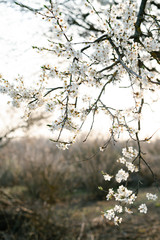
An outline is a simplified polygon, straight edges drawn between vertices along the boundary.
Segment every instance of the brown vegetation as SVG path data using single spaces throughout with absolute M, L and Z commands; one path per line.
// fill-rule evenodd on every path
M 110 145 L 105 152 L 99 152 L 98 149 L 102 142 L 90 141 L 84 144 L 77 144 L 68 151 L 60 151 L 52 143 L 45 139 L 25 139 L 11 142 L 0 150 L 0 239 L 16 239 L 33 240 L 31 239 L 50 240 L 94 239 L 98 240 L 105 239 L 137 239 L 142 239 L 141 236 L 148 236 L 147 239 L 155 239 L 159 231 L 156 227 L 159 222 L 158 218 L 159 210 L 159 201 L 156 202 L 157 209 L 152 207 L 148 222 L 143 222 L 144 216 L 135 215 L 133 219 L 128 219 L 128 227 L 123 223 L 121 228 L 119 229 L 103 219 L 100 212 L 113 204 L 105 202 L 105 193 L 99 190 L 97 186 L 102 186 L 106 189 L 109 187 L 104 180 L 101 171 L 108 172 L 112 175 L 117 172 L 117 168 L 116 159 L 121 155 L 120 150 L 123 143 L 119 146 Z M 160 140 L 144 146 L 144 152 L 147 152 L 146 158 L 159 180 L 160 176 L 160 162 L 159 148 Z M 144 166 L 141 177 L 142 183 L 142 187 L 153 187 L 153 181 L 152 176 L 148 169 Z M 155 218 L 154 233 L 151 238 L 149 238 L 147 229 Z M 133 175 L 130 179 L 129 183 L 132 188 L 135 184 L 137 175 Z M 131 227 L 135 230 L 137 235 L 131 233 Z M 111 182 L 112 187 L 116 187 L 116 182 Z M 143 200 L 143 193 L 140 195 Z M 142 189 L 142 193 L 147 190 Z M 142 222 L 142 224 L 137 223 Z

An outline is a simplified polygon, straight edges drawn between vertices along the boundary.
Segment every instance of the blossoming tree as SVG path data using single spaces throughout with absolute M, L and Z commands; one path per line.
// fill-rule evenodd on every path
M 22 78 L 17 78 L 16 82 L 12 83 L 1 76 L 0 85 L 0 92 L 8 95 L 14 107 L 25 107 L 25 115 L 27 119 L 35 109 L 44 106 L 45 111 L 50 111 L 53 115 L 53 121 L 47 125 L 53 133 L 54 138 L 51 140 L 56 143 L 59 148 L 65 150 L 76 141 L 78 134 L 83 131 L 83 127 L 88 118 L 92 118 L 85 140 L 86 141 L 94 126 L 96 119 L 96 115 L 103 112 L 106 117 L 108 126 L 108 138 L 104 145 L 100 146 L 99 151 L 105 151 L 110 141 L 116 142 L 124 133 L 127 140 L 126 148 L 122 148 L 122 157 L 117 159 L 120 169 L 115 176 L 110 176 L 109 173 L 103 173 L 104 181 L 109 181 L 114 177 L 119 185 L 116 191 L 110 188 L 106 196 L 107 200 L 114 199 L 118 202 L 113 209 L 107 210 L 103 215 L 109 220 L 113 220 L 117 226 L 122 220 L 121 213 L 125 212 L 129 214 L 133 213 L 131 207 L 136 200 L 141 182 L 137 176 L 137 185 L 134 190 L 128 189 L 127 184 L 128 180 L 133 173 L 140 174 L 142 165 L 146 165 L 153 176 L 153 180 L 157 183 L 157 180 L 151 168 L 145 158 L 142 148 L 142 142 L 148 142 L 154 135 L 141 138 L 142 122 L 145 106 L 152 104 L 151 96 L 156 94 L 159 89 L 160 82 L 159 78 L 160 48 L 159 40 L 160 26 L 159 13 L 160 5 L 154 1 L 140 0 L 142 1 L 131 0 L 109 1 L 105 4 L 101 4 L 95 0 L 59 1 L 49 0 L 48 5 L 45 5 L 43 11 L 35 11 L 46 20 L 50 22 L 54 40 L 49 40 L 46 47 L 34 46 L 39 51 L 46 51 L 51 53 L 54 59 L 53 64 L 49 64 L 42 67 L 42 73 L 39 80 L 34 86 L 26 87 Z M 107 99 L 106 92 L 111 86 L 117 88 L 127 88 L 132 99 L 127 106 L 118 108 L 113 107 Z M 147 213 L 147 207 L 145 203 L 139 206 L 138 209 L 141 213 Z M 146 199 L 158 199 L 155 194 L 147 193 Z M 136 150 L 130 145 L 134 141 L 137 145 Z M 67 132 L 71 133 L 66 139 Z M 116 100 L 118 101 L 119 96 L 115 96 Z

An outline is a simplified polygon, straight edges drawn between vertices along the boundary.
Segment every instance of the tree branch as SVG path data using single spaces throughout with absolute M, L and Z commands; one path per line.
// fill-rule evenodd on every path
M 15 4 L 30 11 L 34 12 L 38 12 L 43 10 L 43 8 L 35 9 L 26 5 L 23 4 L 16 1 L 14 1 Z
M 141 27 L 140 29 L 141 23 L 142 23 L 144 19 L 143 16 L 145 12 L 145 8 L 146 6 L 147 0 L 142 0 L 141 3 L 138 14 L 136 23 L 135 24 L 135 32 L 133 38 L 136 40 L 138 40 L 140 35 L 141 35 Z

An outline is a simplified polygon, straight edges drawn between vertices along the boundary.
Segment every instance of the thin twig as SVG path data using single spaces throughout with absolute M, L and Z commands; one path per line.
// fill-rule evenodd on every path
M 84 232 L 85 227 L 85 223 L 83 222 L 81 225 L 80 233 L 77 239 L 77 240 L 81 240 Z

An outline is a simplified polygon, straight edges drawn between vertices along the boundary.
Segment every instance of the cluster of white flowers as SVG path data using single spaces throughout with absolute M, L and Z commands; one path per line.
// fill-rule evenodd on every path
M 126 166 L 130 172 L 135 172 L 133 171 L 138 172 L 138 167 L 134 165 L 134 164 L 126 161 Z
M 115 205 L 114 208 L 105 211 L 104 213 L 104 217 L 109 220 L 113 220 L 115 224 L 115 225 L 119 225 L 122 221 L 122 216 L 117 216 L 118 212 L 119 214 L 126 213 L 131 214 L 134 212 L 126 205 L 132 205 L 136 201 L 137 197 L 136 191 L 131 190 L 124 186 L 125 185 L 121 185 L 116 189 L 118 190 L 113 190 L 113 188 L 109 188 L 108 190 L 108 194 L 106 195 L 106 199 L 107 201 L 111 200 L 115 200 L 123 205 Z M 123 181 L 127 181 L 131 173 L 139 171 L 138 170 L 138 168 L 132 163 L 126 160 L 127 157 L 130 161 L 136 158 L 138 154 L 137 150 L 132 147 L 130 147 L 122 149 L 122 153 L 126 158 L 122 157 L 117 160 L 117 162 L 123 164 L 127 167 L 128 171 L 127 173 L 125 170 L 121 169 L 115 175 L 115 179 L 119 184 Z M 138 208 L 139 212 L 142 213 L 147 213 L 147 208 L 146 204 L 141 204 Z M 158 198 L 156 194 L 147 193 L 145 197 L 149 200 L 157 200 L 157 197 Z M 110 181 L 113 177 L 106 173 L 102 172 L 103 176 L 106 181 Z M 102 190 L 104 189 L 99 188 Z
M 113 189 L 109 189 L 107 196 L 106 195 L 107 200 L 109 200 L 115 198 L 115 200 L 122 203 L 131 205 L 132 204 L 133 204 L 137 197 L 133 192 L 134 191 L 129 190 L 125 187 L 122 185 L 118 188 L 117 192 L 114 192 Z M 115 225 L 119 225 L 122 221 L 122 217 L 116 215 L 119 213 L 121 214 L 127 212 L 125 213 L 131 214 L 134 212 L 129 208 L 125 206 L 124 207 L 120 205 L 115 205 L 112 209 L 106 210 L 104 213 L 104 217 L 109 220 L 114 220 Z M 146 205 L 147 204 L 143 203 L 138 207 L 139 212 L 142 213 L 146 214 L 148 210 Z M 155 200 L 158 198 L 156 194 L 147 193 L 146 196 L 149 199 L 147 200 L 153 199 L 151 200 Z
M 127 161 L 123 156 L 121 159 L 120 157 L 117 161 L 118 163 L 122 163 L 123 164 L 127 167 L 128 171 L 133 172 L 138 172 L 138 167 L 133 164 L 134 163 Z
M 106 197 L 107 201 L 108 200 L 115 198 L 116 201 L 126 204 L 133 204 L 133 203 L 136 199 L 136 195 L 130 190 L 129 190 L 125 187 L 122 184 L 117 190 L 117 192 L 114 192 L 113 189 L 109 189 L 109 191 Z M 115 219 L 114 220 L 115 225 L 117 225 L 122 222 L 122 217 L 117 216 L 116 214 L 121 213 L 124 211 L 130 214 L 133 212 L 128 208 L 126 206 L 123 210 L 123 207 L 120 205 L 115 205 L 113 209 L 108 210 L 104 212 L 104 217 L 105 217 L 109 220 Z
M 132 159 L 137 156 L 138 153 L 136 149 L 133 149 L 133 147 L 129 147 L 127 148 L 123 148 L 122 151 L 123 156 L 129 159 Z
M 109 220 L 115 219 L 114 220 L 115 225 L 119 225 L 122 221 L 122 218 L 119 217 L 115 215 L 115 212 L 119 212 L 119 209 L 113 210 L 115 209 L 111 209 L 107 211 L 104 213 L 104 216 Z M 116 204 L 115 208 L 117 206 Z
M 156 194 L 147 193 L 146 196 L 147 199 L 150 200 L 154 200 L 154 201 L 158 199 L 156 198 L 158 198 Z
M 120 185 L 119 188 L 118 188 L 116 193 L 114 194 L 115 200 L 123 203 L 129 204 L 133 204 L 133 203 L 136 199 L 137 197 L 133 192 L 132 190 L 128 190 L 127 188 L 122 185 Z
M 124 171 L 123 169 L 120 169 L 116 175 L 115 177 L 117 182 L 120 183 L 122 181 L 126 181 L 129 176 L 129 173 Z
M 111 188 L 108 190 L 108 194 L 106 195 L 106 199 L 109 200 L 113 198 L 114 196 L 114 192 L 113 188 Z
M 64 150 L 68 149 L 69 145 L 70 144 L 62 143 L 58 143 L 60 144 L 56 144 L 56 145 L 59 149 Z
M 140 212 L 141 213 L 145 213 L 146 215 L 147 211 L 147 207 L 146 204 L 141 204 L 138 209 Z
M 133 192 L 132 190 L 128 190 L 127 188 L 122 185 L 120 185 L 116 192 L 112 189 L 110 188 L 106 197 L 107 200 L 115 199 L 117 201 L 122 204 L 124 205 L 116 205 L 111 209 L 105 211 L 103 216 L 109 220 L 114 220 L 115 225 L 117 225 L 122 222 L 122 217 L 116 215 L 119 213 L 125 213 L 132 214 L 133 212 L 130 208 L 125 205 L 132 205 L 135 201 L 137 197 Z M 144 213 L 146 214 L 148 210 L 146 204 L 142 203 L 138 208 L 138 209 L 140 213 Z M 158 198 L 156 194 L 147 193 L 146 196 L 148 200 L 157 200 L 157 198 Z

